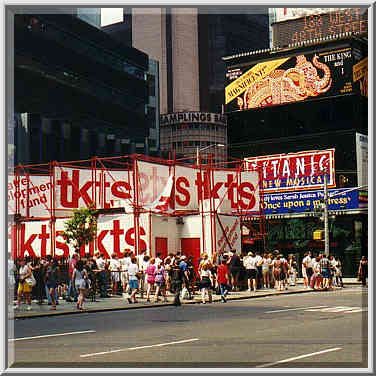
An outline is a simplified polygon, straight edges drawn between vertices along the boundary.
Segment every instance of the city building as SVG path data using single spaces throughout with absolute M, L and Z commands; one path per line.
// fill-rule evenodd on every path
M 20 12 L 14 16 L 14 124 L 9 125 L 9 139 L 13 146 L 15 164 L 45 163 L 53 160 L 62 161 L 89 159 L 94 156 L 103 157 L 125 155 L 136 152 L 141 153 L 156 152 L 158 143 L 156 107 L 159 101 L 157 93 L 148 95 L 149 87 L 158 84 L 157 63 L 150 61 L 145 53 L 121 43 L 99 29 L 81 20 L 72 12 L 65 14 L 33 14 Z
M 251 51 L 224 57 L 227 67 L 227 83 L 225 89 L 225 104 L 229 130 L 229 153 L 236 158 L 249 158 L 257 164 L 265 160 L 273 161 L 273 166 L 282 166 L 280 171 L 275 167 L 275 187 L 268 179 L 268 172 L 264 171 L 264 206 L 267 224 L 266 248 L 295 254 L 300 261 L 306 250 L 323 251 L 324 241 L 312 239 L 314 230 L 323 228 L 321 207 L 323 196 L 323 172 L 312 173 L 298 181 L 295 188 L 286 176 L 293 172 L 289 163 L 306 150 L 312 159 L 321 152 L 334 149 L 331 183 L 329 190 L 329 211 L 330 253 L 340 257 L 344 263 L 344 276 L 354 276 L 361 255 L 368 253 L 367 182 L 364 172 L 367 168 L 368 101 L 367 64 L 368 49 L 367 38 L 367 12 L 356 9 L 346 9 L 282 21 L 273 26 L 273 47 L 267 50 Z M 350 32 L 334 34 L 333 22 L 351 17 L 354 30 Z M 301 25 L 320 19 L 320 28 L 313 37 L 301 34 Z M 315 174 L 319 175 L 317 186 L 311 185 Z M 305 162 L 316 167 L 315 162 Z M 291 40 L 294 35 L 301 39 Z M 332 24 L 328 26 L 327 20 L 331 20 Z M 282 184 L 288 184 L 284 190 Z
M 268 9 L 259 7 L 220 7 L 178 8 L 124 8 L 124 22 L 106 26 L 102 29 L 118 40 L 129 40 L 131 34 L 132 46 L 147 53 L 151 57 L 159 62 L 160 75 L 161 153 L 166 157 L 175 151 L 178 156 L 196 158 L 197 149 L 203 149 L 216 140 L 223 140 L 219 143 L 226 147 L 207 149 L 216 161 L 227 161 L 227 139 L 227 131 L 222 121 L 218 125 L 202 122 L 181 124 L 168 122 L 168 126 L 163 120 L 181 116 L 188 118 L 194 113 L 208 113 L 215 117 L 223 119 L 223 94 L 225 63 L 221 60 L 222 56 L 251 49 L 267 48 L 269 43 L 268 26 Z

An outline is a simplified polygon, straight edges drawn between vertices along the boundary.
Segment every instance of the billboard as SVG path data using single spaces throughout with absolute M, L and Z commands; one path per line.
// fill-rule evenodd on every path
M 324 199 L 324 194 L 323 190 L 318 190 L 314 191 L 290 192 L 286 193 L 270 194 L 264 194 L 263 207 L 266 215 L 274 214 L 295 213 L 312 212 L 317 205 Z M 356 190 L 349 191 L 348 187 L 343 189 L 329 189 L 328 208 L 330 210 L 359 209 L 359 204 L 358 191 Z M 344 192 L 341 194 L 337 195 L 339 192 Z M 335 196 L 331 198 L 330 196 L 335 194 Z
M 368 136 L 356 132 L 356 150 L 357 168 L 357 172 L 358 186 L 366 186 L 368 183 Z
M 353 66 L 353 82 L 355 83 L 359 81 L 359 91 L 362 96 L 368 97 L 368 56 L 357 63 Z
M 346 9 L 347 8 L 292 8 L 274 8 L 275 17 L 275 21 L 278 22 L 304 17 L 308 17 L 310 16 L 317 15 L 325 13 L 333 12 Z
M 339 48 L 315 53 L 295 55 L 248 65 L 238 68 L 235 74 L 227 75 L 227 83 L 225 89 L 225 97 L 226 111 L 229 112 L 282 104 L 291 103 L 318 98 L 328 97 L 352 93 L 353 87 L 352 53 L 351 48 Z
M 286 22 L 277 22 L 272 25 L 273 33 L 273 47 L 285 47 L 289 45 L 320 38 L 333 37 L 344 33 L 363 34 L 368 32 L 368 11 L 366 7 L 363 8 L 351 8 L 332 10 L 328 12 L 322 12 L 315 14 L 305 14 L 304 12 L 307 8 L 296 11 L 293 18 L 291 10 L 290 15 L 287 11 L 285 20 L 290 19 Z
M 284 154 L 280 154 L 245 158 L 246 168 L 260 168 L 263 175 L 263 184 L 264 192 L 278 192 L 298 190 L 316 189 L 324 186 L 324 178 L 323 169 L 327 170 L 327 183 L 328 187 L 335 187 L 334 149 L 326 149 Z

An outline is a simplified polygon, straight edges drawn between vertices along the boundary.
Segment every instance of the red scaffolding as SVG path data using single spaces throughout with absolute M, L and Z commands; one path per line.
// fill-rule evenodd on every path
M 22 256 L 25 250 L 25 226 L 29 223 L 37 221 L 47 222 L 50 229 L 49 235 L 39 235 L 42 241 L 49 242 L 51 255 L 55 257 L 56 245 L 56 238 L 62 232 L 55 229 L 56 221 L 71 217 L 74 209 L 91 204 L 103 214 L 111 214 L 132 210 L 135 233 L 135 254 L 140 251 L 140 214 L 146 213 L 178 218 L 190 215 L 200 215 L 204 233 L 206 218 L 210 218 L 211 249 L 216 251 L 216 220 L 230 246 L 219 216 L 235 216 L 240 218 L 241 228 L 250 224 L 249 218 L 258 218 L 251 232 L 252 239 L 265 241 L 265 217 L 263 209 L 263 176 L 260 170 L 250 170 L 245 167 L 244 161 L 238 160 L 222 163 L 194 164 L 186 163 L 186 159 L 172 159 L 166 160 L 137 154 L 127 156 L 102 158 L 95 157 L 85 160 L 62 162 L 53 161 L 46 164 L 18 165 L 8 171 L 8 207 L 9 239 L 11 243 L 11 253 L 14 258 Z M 183 191 L 184 176 L 176 177 L 177 168 L 184 175 L 181 171 L 187 171 L 198 180 L 198 206 L 191 206 L 183 209 L 175 203 L 179 203 L 179 182 Z M 257 181 L 254 188 L 257 193 L 256 201 L 259 203 L 255 210 L 250 194 L 244 193 L 249 203 L 240 205 L 242 189 L 236 189 L 236 202 L 233 196 L 234 186 L 241 187 L 247 184 L 241 181 L 251 172 L 257 173 Z M 228 211 L 220 209 L 226 197 L 230 197 L 238 206 Z M 230 179 L 218 188 L 217 177 L 227 173 L 232 174 Z M 98 248 L 97 239 L 90 247 L 90 253 Z M 156 206 L 155 199 L 159 200 Z

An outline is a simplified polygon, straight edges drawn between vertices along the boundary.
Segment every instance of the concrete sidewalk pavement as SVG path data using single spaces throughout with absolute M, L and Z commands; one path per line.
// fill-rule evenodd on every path
M 32 310 L 26 311 L 26 305 L 22 304 L 19 310 L 13 310 L 13 307 L 9 307 L 9 318 L 14 319 L 37 318 L 35 317 L 53 316 L 67 314 L 78 314 L 84 312 L 101 312 L 119 310 L 145 308 L 172 305 L 174 299 L 172 294 L 168 294 L 166 303 L 162 302 L 155 302 L 154 295 L 151 299 L 151 303 L 146 301 L 146 293 L 142 299 L 138 293 L 137 297 L 138 303 L 129 304 L 127 299 L 120 296 L 113 296 L 109 298 L 98 298 L 93 303 L 89 297 L 84 303 L 84 310 L 81 311 L 76 308 L 76 303 L 63 300 L 59 300 L 56 311 L 49 311 L 50 306 L 45 303 L 41 305 L 32 302 Z M 298 279 L 296 286 L 290 286 L 287 290 L 277 291 L 274 289 L 261 289 L 255 292 L 242 291 L 238 292 L 231 291 L 227 297 L 228 301 L 234 300 L 256 298 L 285 294 L 308 293 L 316 290 L 304 288 L 302 279 Z M 192 300 L 181 299 L 182 304 L 194 304 L 201 303 L 201 294 L 196 292 Z M 350 285 L 362 286 L 355 278 L 349 278 L 343 280 L 345 286 L 352 286 Z M 213 294 L 213 303 L 221 302 L 220 295 Z

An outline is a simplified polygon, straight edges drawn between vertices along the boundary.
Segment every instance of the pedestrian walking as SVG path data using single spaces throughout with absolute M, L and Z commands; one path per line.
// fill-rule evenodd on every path
M 235 291 L 239 291 L 240 289 L 239 283 L 239 279 L 241 268 L 241 261 L 240 256 L 236 254 L 236 250 L 232 248 L 230 259 L 229 257 L 228 264 L 229 272 L 231 277 L 231 281 L 232 287 Z
M 319 261 L 320 263 L 322 278 L 323 278 L 322 285 L 323 289 L 328 289 L 329 287 L 329 261 L 328 257 L 324 254 L 323 254 Z
M 229 291 L 228 280 L 229 282 L 229 276 L 228 269 L 226 261 L 226 259 L 222 259 L 221 263 L 217 268 L 217 280 L 220 290 L 221 298 L 222 302 L 226 303 L 226 297 Z
M 319 290 L 322 288 L 322 276 L 321 272 L 320 255 L 317 256 L 312 258 L 311 260 L 313 268 L 313 274 L 310 281 L 310 286 L 312 289 Z
M 368 262 L 366 258 L 366 256 L 362 256 L 360 261 L 359 263 L 358 274 L 359 278 L 361 281 L 363 286 L 365 287 L 367 283 L 368 273 Z
M 73 254 L 69 262 L 68 271 L 69 284 L 68 289 L 66 300 L 68 302 L 72 302 L 72 295 L 75 303 L 76 301 L 77 303 L 78 295 L 77 291 L 73 288 L 72 281 L 72 277 L 73 271 L 75 268 L 79 258 L 79 256 L 77 253 L 73 253 Z
M 289 270 L 289 266 L 288 262 L 285 257 L 281 254 L 280 256 L 281 268 L 280 278 L 281 278 L 280 282 L 281 290 L 288 289 L 288 284 Z
M 275 282 L 273 272 L 273 264 L 274 256 L 271 252 L 270 254 L 269 252 L 267 261 L 268 259 L 269 271 L 269 286 L 270 288 L 274 288 L 275 286 Z
M 163 296 L 164 300 L 164 302 L 167 302 L 166 291 L 166 278 L 165 280 L 166 274 L 166 270 L 165 270 L 163 261 L 161 261 L 157 264 L 155 272 L 155 284 L 156 288 L 155 295 L 155 301 L 158 302 L 159 300 L 159 293 Z
M 184 278 L 183 284 L 186 289 L 188 292 L 188 299 L 192 299 L 192 292 L 191 292 L 189 279 L 188 268 L 187 257 L 184 255 L 183 254 L 180 258 L 179 266 L 183 272 Z
M 77 263 L 75 268 L 72 274 L 72 283 L 78 292 L 79 293 L 77 305 L 77 309 L 82 310 L 83 310 L 83 303 L 88 290 L 90 286 L 89 284 L 89 280 L 87 271 L 84 267 L 84 263 L 83 260 L 79 260 Z
M 12 258 L 8 256 L 8 305 L 10 306 L 13 304 L 15 292 L 16 279 L 15 276 L 17 272 L 17 269 L 15 264 Z
M 278 254 L 273 261 L 272 265 L 273 271 L 273 275 L 275 282 L 275 288 L 278 290 L 282 290 L 281 279 L 281 267 L 282 269 L 281 262 L 281 256 Z
M 137 263 L 137 259 L 138 258 L 135 257 L 131 258 L 131 263 L 128 268 L 129 288 L 131 294 L 128 298 L 128 301 L 131 305 L 131 303 L 135 303 L 139 302 L 136 299 L 136 294 L 138 290 L 139 284 L 139 280 L 141 277 Z
M 45 285 L 44 287 L 43 270 L 43 260 L 39 257 L 35 259 L 33 264 L 31 268 L 33 274 L 36 281 L 36 285 L 34 286 L 33 290 L 35 293 L 35 297 L 39 305 L 43 304 L 44 293 Z
M 171 283 L 169 272 L 171 268 L 171 260 L 170 256 L 167 256 L 164 261 L 164 266 L 166 273 L 165 273 L 166 291 L 166 295 L 171 289 Z
M 21 298 L 25 298 L 27 306 L 26 309 L 31 311 L 31 299 L 32 285 L 28 283 L 27 279 L 31 278 L 32 272 L 30 266 L 26 264 L 26 260 L 23 258 L 19 260 L 18 279 L 17 303 L 14 309 L 20 309 L 21 302 Z
M 120 269 L 121 271 L 120 276 L 122 288 L 123 298 L 127 292 L 128 282 L 128 269 L 131 263 L 131 258 L 129 252 L 125 251 L 122 258 L 119 259 Z
M 154 289 L 155 279 L 156 268 L 155 263 L 155 258 L 151 258 L 148 266 L 146 269 L 146 274 L 147 290 L 146 301 L 149 302 L 150 302 L 150 295 L 153 289 Z
M 342 264 L 338 256 L 335 259 L 335 269 L 334 273 L 336 286 L 342 288 L 343 288 L 342 271 Z
M 180 306 L 181 304 L 180 299 L 180 295 L 184 279 L 184 275 L 183 272 L 179 266 L 179 259 L 175 256 L 174 261 L 174 262 L 171 266 L 169 273 L 171 284 L 171 290 L 174 294 L 174 300 L 173 304 L 176 306 Z
M 212 291 L 213 281 L 212 274 L 209 267 L 209 264 L 204 264 L 201 269 L 200 274 L 200 283 L 201 295 L 202 303 L 205 304 L 206 302 L 205 298 L 207 294 L 208 298 L 209 303 L 212 303 Z
M 253 289 L 256 293 L 257 287 L 257 280 L 256 282 L 257 276 L 257 260 L 256 256 L 253 252 L 249 252 L 247 256 L 243 259 L 243 264 L 246 270 L 247 276 L 248 286 L 248 290 L 250 293 Z
M 307 289 L 309 288 L 311 276 L 308 269 L 309 269 L 309 265 L 311 265 L 312 261 L 311 262 L 311 257 L 309 256 L 309 252 L 306 252 L 302 261 L 302 275 L 304 282 L 304 288 Z
M 268 288 L 270 287 L 269 276 L 269 269 L 268 256 L 265 252 L 262 257 L 261 271 L 262 275 L 263 283 L 264 288 Z
M 263 258 L 260 254 L 259 252 L 255 252 L 256 264 L 257 273 L 256 276 L 256 283 L 257 289 L 262 289 L 264 286 L 263 281 L 262 266 L 263 262 Z
M 51 300 L 52 306 L 48 309 L 51 310 L 56 310 L 57 301 L 56 296 L 56 289 L 60 279 L 60 271 L 57 260 L 56 259 L 52 259 L 49 265 L 48 265 L 45 277 L 45 283 L 49 293 Z
M 289 284 L 290 286 L 294 286 L 296 285 L 297 271 L 297 263 L 295 260 L 294 255 L 290 254 L 289 257 L 288 264 L 289 262 Z
M 101 298 L 105 298 L 109 297 L 108 293 L 107 292 L 107 278 L 106 274 L 107 264 L 108 264 L 104 257 L 104 253 L 100 253 L 99 257 L 96 261 L 98 273 L 97 274 L 97 281 L 100 292 L 100 296 Z
M 116 253 L 113 253 L 111 256 L 110 265 L 109 265 L 111 284 L 112 282 L 112 295 L 117 295 L 118 285 L 120 281 L 120 263 L 118 257 Z

